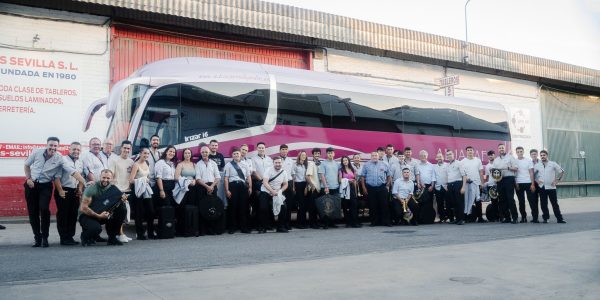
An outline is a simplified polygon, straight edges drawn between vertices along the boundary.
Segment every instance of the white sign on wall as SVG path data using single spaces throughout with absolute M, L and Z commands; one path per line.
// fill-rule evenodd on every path
M 5 127 L 0 133 L 0 159 L 13 158 L 23 158 L 28 156 L 31 149 L 43 144 L 48 136 L 78 137 L 81 130 L 81 122 L 82 88 L 80 71 L 81 63 L 76 56 L 66 54 L 12 50 L 7 50 L 0 54 L 0 118 Z M 71 141 L 61 141 L 62 145 Z

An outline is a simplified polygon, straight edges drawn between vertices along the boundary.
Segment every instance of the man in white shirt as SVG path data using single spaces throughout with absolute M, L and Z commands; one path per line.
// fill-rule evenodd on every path
M 397 157 L 393 155 L 394 151 L 394 146 L 391 144 L 386 145 L 385 156 L 383 156 L 383 161 L 387 163 L 391 169 L 392 165 L 397 164 L 399 161 Z
M 283 195 L 286 197 L 286 212 L 283 216 L 283 220 L 284 226 L 287 230 L 291 230 L 291 223 L 290 225 L 291 217 L 291 212 L 298 209 L 297 204 L 295 200 L 294 193 L 292 188 L 293 184 L 293 181 L 291 176 L 294 165 L 294 160 L 288 156 L 289 149 L 286 144 L 280 145 L 279 154 L 282 160 L 282 167 L 288 175 L 288 188 Z
M 132 142 L 125 140 L 121 142 L 120 151 L 120 155 L 112 155 L 108 160 L 109 168 L 113 173 L 113 177 L 111 184 L 115 185 L 122 192 L 128 196 L 131 192 L 131 188 L 129 180 L 130 175 L 134 162 L 129 156 L 132 149 Z M 121 227 L 120 234 L 116 237 L 119 241 L 124 243 L 129 242 L 130 238 L 125 235 Z M 147 227 L 151 237 L 153 236 L 154 228 L 153 224 Z M 132 205 L 139 204 L 137 203 Z
M 480 190 L 482 189 L 483 177 L 483 166 L 481 160 L 477 157 L 474 156 L 474 149 L 471 145 L 465 148 L 467 155 L 461 162 L 461 165 L 467 177 L 464 198 L 464 212 L 467 216 L 471 214 L 473 205 L 477 205 L 473 213 L 479 222 L 485 222 L 482 217 L 482 208 L 480 196 Z
M 273 165 L 272 159 L 265 154 L 266 146 L 264 142 L 258 142 L 256 146 L 257 155 L 251 158 L 253 167 L 252 174 L 252 183 L 253 191 L 252 195 L 249 200 L 251 208 L 251 216 L 250 218 L 251 222 L 255 228 L 259 229 L 258 210 L 259 212 L 259 202 L 258 200 L 264 172 L 268 169 Z
M 82 155 L 81 159 L 82 161 L 84 175 L 88 181 L 98 181 L 101 171 L 108 168 L 108 164 L 104 162 L 101 158 L 101 144 L 100 138 L 94 137 L 89 140 L 89 151 Z
M 422 149 L 419 153 L 419 158 L 420 160 L 417 164 L 417 169 L 419 174 L 418 183 L 418 188 L 423 191 L 423 193 L 419 201 L 419 208 L 422 214 L 418 215 L 420 223 L 425 224 L 433 223 L 435 216 L 433 206 L 433 192 L 437 179 L 434 165 L 428 161 L 428 152 Z M 432 213 L 428 217 L 426 212 Z
M 499 198 L 491 198 L 489 191 L 492 187 L 496 185 L 496 181 L 492 178 L 491 173 L 492 168 L 493 170 L 493 163 L 495 159 L 495 151 L 490 149 L 487 153 L 488 159 L 488 163 L 485 167 L 484 177 L 485 187 L 484 187 L 492 206 L 496 210 L 492 211 L 495 215 L 494 216 L 486 215 L 487 221 L 494 221 L 500 216 L 499 203 Z M 487 213 L 489 208 L 487 208 L 485 213 Z
M 521 217 L 520 223 L 527 223 L 527 217 L 525 201 L 525 194 L 527 195 L 527 199 L 531 210 L 532 218 L 532 223 L 538 223 L 538 219 L 537 202 L 534 206 L 533 200 L 533 196 L 532 194 L 535 190 L 533 168 L 533 162 L 528 158 L 524 158 L 524 148 L 520 146 L 516 147 L 518 170 L 516 176 L 516 182 L 515 189 L 519 205 L 519 210 Z
M 540 195 L 543 223 L 546 223 L 549 218 L 548 203 L 549 198 L 553 211 L 558 223 L 566 223 L 561 213 L 557 198 L 556 189 L 557 183 L 561 180 L 564 175 L 564 170 L 556 162 L 548 160 L 548 153 L 545 149 L 540 152 L 541 163 L 540 161 L 534 166 L 537 173 L 536 181 L 540 187 Z
M 288 182 L 289 176 L 282 166 L 282 160 L 279 156 L 273 159 L 273 167 L 266 170 L 264 174 L 263 181 L 259 198 L 260 208 L 259 215 L 260 213 L 261 228 L 259 229 L 259 233 L 266 233 L 266 229 L 268 226 L 270 214 L 268 210 L 273 208 L 275 199 L 273 198 L 282 196 L 285 191 L 288 187 Z M 277 232 L 287 233 L 288 232 L 282 219 L 286 212 L 286 204 L 287 198 L 281 204 L 277 222 Z
M 410 171 L 408 168 L 402 169 L 403 177 L 396 180 L 393 185 L 392 192 L 393 196 L 392 205 L 394 211 L 395 211 L 394 215 L 396 219 L 393 223 L 398 223 L 402 217 L 404 212 L 402 201 L 407 201 L 407 207 L 413 214 L 413 218 L 411 219 L 411 223 L 414 227 L 418 225 L 419 205 L 412 197 L 413 196 L 414 184 L 410 179 Z
M 56 219 L 57 227 L 60 238 L 60 244 L 67 246 L 80 244 L 73 239 L 75 234 L 81 194 L 78 188 L 78 182 L 67 170 L 63 169 L 59 176 L 54 179 L 54 197 L 57 208 Z M 72 142 L 69 148 L 69 154 L 62 157 L 65 163 L 73 168 L 81 174 L 83 169 L 81 161 L 79 157 L 81 150 L 81 144 L 78 142 Z
M 436 175 L 436 182 L 434 188 L 434 192 L 436 200 L 439 220 L 440 223 L 446 222 L 448 218 L 449 212 L 451 208 L 451 204 L 448 199 L 447 195 L 448 171 L 448 164 L 444 162 L 444 156 L 441 152 L 436 154 L 436 165 L 434 166 Z
M 539 212 L 540 194 L 540 188 L 538 184 L 535 180 L 536 176 L 537 178 L 536 172 L 535 165 L 540 162 L 540 158 L 539 160 L 538 155 L 539 154 L 537 149 L 531 149 L 530 152 L 530 156 L 532 163 L 534 167 L 533 171 L 534 173 L 533 175 L 534 179 L 533 181 L 535 190 L 531 193 L 532 197 L 532 202 L 539 216 Z M 532 215 L 533 213 L 533 208 L 532 210 Z
M 467 177 L 459 161 L 455 160 L 454 152 L 449 149 L 446 153 L 446 158 L 448 162 L 448 166 L 447 170 L 448 176 L 448 185 L 447 196 L 452 204 L 452 212 L 448 217 L 450 222 L 459 225 L 464 225 L 464 200 L 463 196 L 465 192 Z M 454 221 L 454 216 L 456 216 L 456 221 Z
M 210 150 L 206 145 L 201 148 L 201 160 L 196 165 L 196 185 L 198 188 L 198 197 L 199 201 L 202 201 L 203 197 L 208 194 L 217 195 L 217 187 L 221 178 L 217 164 L 209 158 Z M 213 221 L 201 219 L 200 230 L 200 235 L 208 234 L 211 235 L 215 234 L 219 235 L 223 233 L 224 229 L 224 215 L 218 219 Z
M 106 139 L 103 144 L 103 146 L 99 154 L 99 157 L 102 162 L 104 166 L 109 166 L 109 162 L 111 158 L 116 156 L 113 152 L 114 142 L 110 139 Z
M 501 218 L 504 217 L 503 223 L 509 223 L 518 224 L 518 217 L 516 205 L 514 199 L 515 176 L 518 169 L 518 162 L 514 157 L 506 152 L 506 146 L 503 144 L 498 144 L 498 156 L 494 161 L 493 168 L 501 170 L 502 174 L 502 180 L 497 183 L 497 187 L 499 195 L 499 207 L 501 214 Z
M 315 199 L 319 197 L 321 192 L 321 184 L 320 177 L 318 171 L 321 164 L 320 156 L 322 151 L 318 148 L 312 148 L 312 161 L 309 161 L 308 164 L 306 174 L 307 187 L 308 191 L 307 198 L 308 204 L 309 226 L 313 229 L 319 229 L 317 218 L 318 213 L 317 210 Z

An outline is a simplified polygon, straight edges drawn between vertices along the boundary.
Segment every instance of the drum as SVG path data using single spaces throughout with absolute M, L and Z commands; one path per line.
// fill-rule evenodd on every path
M 216 220 L 222 217 L 224 213 L 224 205 L 222 200 L 217 196 L 212 194 L 208 194 L 199 200 L 199 210 L 200 214 L 204 220 Z

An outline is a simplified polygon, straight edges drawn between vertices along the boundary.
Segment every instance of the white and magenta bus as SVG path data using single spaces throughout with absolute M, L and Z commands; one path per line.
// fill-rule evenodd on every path
M 378 147 L 392 144 L 398 149 L 409 146 L 418 151 L 425 148 L 430 154 L 430 160 L 436 159 L 434 153 L 448 149 L 460 152 L 468 145 L 472 145 L 483 159 L 485 150 L 496 149 L 499 143 L 511 144 L 507 112 L 501 104 L 444 96 L 422 92 L 412 92 L 376 85 L 348 76 L 236 61 L 199 58 L 174 58 L 146 65 L 127 78 L 114 85 L 108 97 L 97 101 L 89 108 L 84 127 L 88 128 L 94 113 L 106 104 L 106 116 L 111 120 L 107 135 L 117 144 L 126 139 L 132 140 L 136 152 L 154 134 L 161 136 L 161 148 L 172 143 L 177 149 L 192 148 L 195 156 L 199 153 L 198 144 L 215 139 L 220 142 L 220 151 L 227 157 L 232 147 L 249 144 L 251 152 L 258 141 L 267 143 L 267 154 L 278 153 L 279 144 L 288 144 L 291 154 L 303 149 L 335 147 L 337 156 L 372 152 Z

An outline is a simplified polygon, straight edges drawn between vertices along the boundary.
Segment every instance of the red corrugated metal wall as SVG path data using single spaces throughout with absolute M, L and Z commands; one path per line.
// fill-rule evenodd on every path
M 115 25 L 112 29 L 111 58 L 110 64 L 111 70 L 111 85 L 125 78 L 145 64 L 164 59 L 178 57 L 202 57 L 235 60 L 267 64 L 304 69 L 312 69 L 312 59 L 311 52 L 307 50 L 230 41 L 224 36 L 223 40 L 186 35 L 177 33 L 153 30 L 121 25 Z

